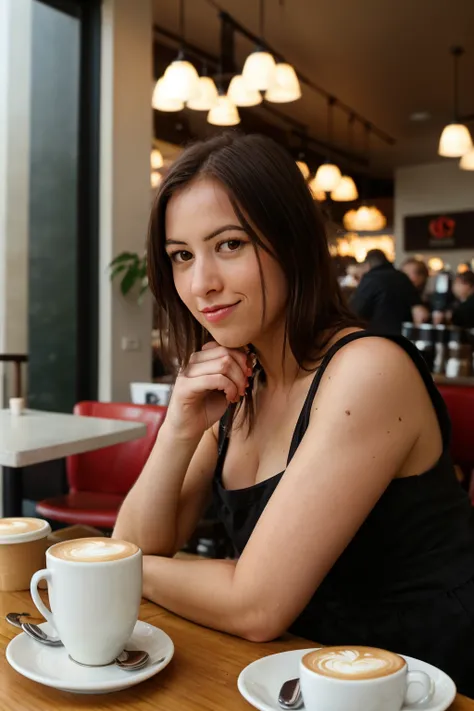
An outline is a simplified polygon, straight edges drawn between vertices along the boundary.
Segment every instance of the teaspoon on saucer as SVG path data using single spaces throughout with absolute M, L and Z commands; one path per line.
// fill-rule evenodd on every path
M 29 613 L 25 612 L 21 613 L 12 612 L 7 614 L 5 618 L 7 622 L 16 627 L 21 629 L 22 623 L 27 622 L 31 622 L 37 624 L 44 622 L 44 619 L 31 617 Z
M 20 625 L 23 632 L 36 641 L 40 642 L 46 645 L 54 647 L 58 647 L 63 646 L 62 642 L 59 638 L 55 638 L 48 635 L 37 625 L 33 623 L 29 622 L 24 622 Z
M 298 677 L 284 682 L 279 692 L 278 701 L 280 708 L 285 709 L 298 709 L 302 707 L 303 701 L 300 686 L 300 681 Z
M 23 617 L 31 619 L 28 613 L 10 613 L 6 616 L 6 620 L 11 624 L 22 629 L 25 634 L 36 641 L 48 646 L 55 647 L 63 646 L 63 643 L 57 638 L 52 637 L 48 635 L 36 624 L 32 622 L 23 621 Z M 144 668 L 148 663 L 150 658 L 148 652 L 140 650 L 124 650 L 113 662 L 124 671 L 135 671 Z M 163 662 L 165 657 L 153 662 L 157 664 Z

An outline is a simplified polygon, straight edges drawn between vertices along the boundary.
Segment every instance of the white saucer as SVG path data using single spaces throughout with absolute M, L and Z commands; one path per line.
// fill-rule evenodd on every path
M 126 646 L 127 650 L 144 650 L 150 654 L 150 663 L 141 670 L 130 672 L 125 671 L 114 665 L 93 668 L 80 666 L 70 659 L 64 647 L 49 647 L 41 644 L 21 633 L 11 640 L 6 649 L 6 659 L 17 672 L 34 681 L 60 690 L 78 693 L 91 694 L 114 692 L 136 685 L 156 674 L 168 665 L 174 654 L 174 644 L 165 632 L 145 622 L 137 621 L 132 635 Z M 46 633 L 55 634 L 48 622 L 39 625 Z M 163 661 L 158 664 L 156 661 L 164 657 Z
M 313 649 L 304 649 L 285 652 L 264 657 L 248 665 L 240 674 L 238 680 L 238 688 L 243 697 L 252 705 L 260 711 L 281 711 L 277 701 L 280 688 L 285 681 L 299 676 L 299 662 L 304 654 Z M 435 683 L 435 693 L 431 702 L 423 707 L 423 711 L 445 711 L 452 703 L 456 694 L 455 684 L 449 676 L 437 668 L 422 661 L 400 654 L 406 661 L 410 670 L 420 670 L 430 675 Z

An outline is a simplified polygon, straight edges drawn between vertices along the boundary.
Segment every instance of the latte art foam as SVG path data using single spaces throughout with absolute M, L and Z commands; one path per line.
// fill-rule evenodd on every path
M 85 562 L 89 563 L 111 561 L 118 560 L 129 557 L 137 553 L 139 549 L 135 544 L 125 541 L 115 539 L 103 538 L 85 538 L 67 541 L 55 545 L 49 549 L 50 555 L 63 560 L 73 562 Z
M 26 534 L 35 531 L 39 531 L 45 527 L 45 523 L 43 520 L 32 518 L 4 518 L 0 520 L 0 536 L 15 536 L 19 534 Z
M 380 649 L 365 647 L 329 647 L 304 655 L 303 662 L 308 669 L 322 675 L 340 679 L 351 679 L 351 680 L 376 678 L 386 676 L 394 673 L 405 667 L 405 661 L 396 654 Z

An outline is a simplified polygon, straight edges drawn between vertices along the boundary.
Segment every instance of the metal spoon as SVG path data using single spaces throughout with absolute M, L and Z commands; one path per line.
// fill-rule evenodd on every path
M 55 638 L 48 635 L 37 625 L 33 623 L 25 622 L 21 624 L 21 628 L 23 632 L 36 641 L 40 642 L 48 646 L 55 647 L 59 647 L 64 646 L 62 642 L 59 638 Z
M 9 623 L 23 630 L 23 632 L 36 641 L 48 646 L 57 647 L 64 645 L 58 638 L 54 638 L 48 635 L 35 623 L 23 621 L 23 617 L 31 619 L 28 613 L 10 613 L 5 617 Z M 124 650 L 114 661 L 117 666 L 126 671 L 134 671 L 142 668 L 148 664 L 150 657 L 146 651 L 136 650 Z M 154 663 L 161 663 L 165 658 L 163 658 Z
M 13 612 L 7 614 L 5 618 L 7 622 L 16 627 L 21 629 L 22 622 L 31 622 L 39 624 L 45 621 L 41 618 L 34 618 L 30 616 L 28 612 L 19 613 Z
M 281 709 L 298 709 L 302 707 L 303 701 L 300 686 L 300 681 L 298 677 L 284 682 L 279 692 L 278 703 Z
M 36 641 L 48 646 L 57 647 L 63 646 L 63 643 L 57 638 L 52 637 L 48 635 L 36 624 L 32 622 L 23 622 L 21 618 L 30 617 L 28 613 L 9 613 L 6 617 L 7 621 L 11 624 L 22 629 L 27 635 Z M 114 661 L 117 666 L 126 671 L 133 671 L 138 670 L 144 667 L 148 664 L 150 658 L 148 652 L 140 650 L 124 650 Z M 153 662 L 157 664 L 163 662 L 165 657 Z
M 124 650 L 115 660 L 115 664 L 122 669 L 126 671 L 133 671 L 138 670 L 144 667 L 148 664 L 150 658 L 148 652 L 140 650 Z M 158 661 L 164 661 L 164 658 Z

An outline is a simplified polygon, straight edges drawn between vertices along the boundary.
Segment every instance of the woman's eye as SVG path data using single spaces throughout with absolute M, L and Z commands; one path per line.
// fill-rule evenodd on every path
M 186 262 L 192 259 L 192 254 L 188 251 L 184 250 L 180 250 L 171 254 L 170 257 L 172 261 L 180 263 L 181 262 Z
M 229 252 L 236 251 L 244 244 L 241 240 L 227 240 L 219 245 L 219 249 Z

